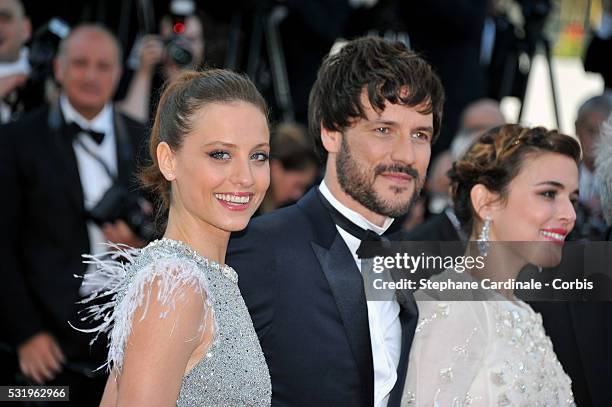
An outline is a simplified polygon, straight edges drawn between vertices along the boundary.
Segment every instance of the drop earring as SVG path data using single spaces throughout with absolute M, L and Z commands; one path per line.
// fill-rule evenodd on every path
M 482 256 L 487 257 L 490 244 L 489 241 L 490 228 L 492 221 L 488 216 L 484 221 L 483 226 L 477 241 L 479 251 Z

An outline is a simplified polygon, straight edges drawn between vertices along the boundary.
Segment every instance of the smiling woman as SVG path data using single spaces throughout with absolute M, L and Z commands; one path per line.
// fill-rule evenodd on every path
M 428 292 L 416 291 L 420 319 L 411 351 L 403 405 L 410 406 L 469 404 L 473 406 L 538 404 L 550 406 L 574 405 L 570 381 L 556 357 L 550 340 L 545 334 L 541 316 L 528 305 L 514 296 L 515 281 L 520 270 L 529 263 L 546 268 L 559 264 L 564 239 L 574 226 L 576 215 L 573 205 L 578 196 L 578 163 L 580 159 L 580 146 L 572 137 L 542 128 L 524 128 L 518 125 L 505 125 L 491 130 L 482 135 L 449 172 L 453 192 L 454 210 L 471 241 L 477 241 L 476 249 L 468 248 L 467 256 L 475 249 L 485 258 L 484 267 L 468 270 L 470 281 L 480 281 L 497 290 L 490 298 L 494 301 L 462 301 L 441 303 Z M 448 270 L 436 277 L 452 279 L 458 270 Z
M 269 184 L 269 134 L 265 101 L 247 77 L 225 70 L 210 70 L 202 72 L 185 72 L 167 86 L 161 97 L 150 139 L 151 164 L 141 173 L 142 183 L 158 195 L 161 216 L 166 219 L 164 237 L 141 250 L 119 248 L 111 255 L 127 259 L 127 263 L 119 263 L 101 258 L 89 257 L 98 267 L 97 272 L 110 277 L 111 284 L 104 287 L 105 295 L 111 294 L 112 300 L 101 309 L 94 305 L 91 310 L 93 316 L 104 322 L 97 328 L 98 333 L 110 331 L 109 366 L 112 370 L 102 402 L 103 406 L 128 405 L 193 405 L 202 406 L 235 405 L 266 406 L 270 404 L 271 387 L 268 369 L 248 312 L 237 285 L 237 273 L 223 262 L 230 233 L 244 228 L 264 197 Z

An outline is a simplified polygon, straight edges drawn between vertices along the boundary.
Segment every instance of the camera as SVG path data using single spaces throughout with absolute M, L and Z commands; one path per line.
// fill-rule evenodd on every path
M 193 60 L 193 54 L 189 42 L 180 36 L 176 35 L 165 41 L 165 52 L 168 57 L 177 65 L 181 67 L 185 67 L 191 64 Z
M 195 12 L 195 3 L 190 0 L 173 0 L 170 4 L 170 12 L 173 36 L 165 41 L 165 51 L 167 56 L 177 65 L 183 67 L 190 65 L 193 60 L 193 53 L 189 41 L 183 36 L 186 26 L 185 21 L 187 17 L 192 16 Z
M 129 189 L 119 183 L 115 183 L 107 190 L 97 205 L 88 212 L 89 218 L 100 226 L 106 223 L 111 223 L 119 220 L 123 220 L 133 232 L 145 241 L 150 241 L 154 239 L 156 234 L 153 212 L 148 202 L 134 194 L 129 192 Z
M 29 62 L 32 68 L 31 79 L 34 82 L 43 82 L 49 77 L 53 78 L 53 61 L 56 56 L 61 40 L 67 37 L 70 32 L 70 27 L 66 22 L 58 18 L 53 18 L 41 27 L 33 34 L 28 56 Z

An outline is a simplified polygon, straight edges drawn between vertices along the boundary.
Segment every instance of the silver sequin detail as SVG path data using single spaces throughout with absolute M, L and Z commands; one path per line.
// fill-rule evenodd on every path
M 402 401 L 404 403 L 408 406 L 410 406 L 414 405 L 416 399 L 414 393 L 407 391 L 404 395 Z
M 421 331 L 428 325 L 432 322 L 441 317 L 448 317 L 450 314 L 450 307 L 448 303 L 438 303 L 437 306 L 438 310 L 430 315 L 430 316 L 425 318 L 421 318 L 416 327 L 415 332 L 417 333 Z
M 487 348 L 475 348 L 472 342 L 474 335 L 482 335 L 474 330 L 468 335 L 463 344 L 452 346 L 460 338 L 451 337 L 447 349 L 442 351 L 451 353 L 451 363 L 442 366 L 438 372 L 438 386 L 433 402 L 434 406 L 438 401 L 438 395 L 445 394 L 457 384 L 457 378 L 464 374 L 465 364 L 457 364 L 461 361 L 469 361 L 468 357 L 486 352 L 484 364 L 489 366 L 476 372 L 475 382 L 480 384 L 469 388 L 459 389 L 452 399 L 445 399 L 446 403 L 453 406 L 482 405 L 515 406 L 575 406 L 571 389 L 571 381 L 564 371 L 555 354 L 549 337 L 545 334 L 541 316 L 523 302 L 490 301 L 477 306 L 476 310 L 486 309 L 489 315 L 487 331 L 492 330 L 491 335 L 487 334 Z M 421 316 L 414 341 L 418 341 L 422 331 L 435 328 L 441 329 L 449 318 L 462 318 L 463 314 L 451 309 L 456 305 L 447 303 L 438 303 L 430 308 L 431 313 Z M 402 405 L 431 405 L 433 400 L 419 399 L 418 389 L 406 388 Z M 484 389 L 490 389 L 489 393 L 480 393 Z M 415 399 L 406 404 L 407 394 L 410 400 Z M 441 310 L 445 310 L 446 318 L 444 318 Z
M 179 269 L 186 269 L 200 281 L 201 288 L 206 294 L 208 305 L 213 310 L 214 326 L 214 339 L 206 354 L 183 378 L 177 403 L 178 407 L 235 406 L 271 406 L 271 383 L 268 368 L 249 314 L 237 284 L 238 276 L 230 266 L 223 266 L 202 257 L 185 243 L 168 239 L 163 239 L 153 242 L 140 251 L 134 251 L 129 259 L 131 265 L 121 268 L 125 271 L 116 289 L 115 310 L 121 304 L 137 275 L 140 280 L 158 264 L 176 264 Z M 112 339 L 126 336 L 125 332 L 119 332 L 128 328 L 114 326 Z M 125 316 L 113 315 L 115 322 L 125 320 Z M 122 350 L 116 354 L 122 357 Z M 98 312 L 100 319 L 102 314 Z

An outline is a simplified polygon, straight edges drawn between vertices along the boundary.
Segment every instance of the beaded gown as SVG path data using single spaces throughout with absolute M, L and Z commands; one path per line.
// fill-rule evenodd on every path
M 109 334 L 109 351 L 107 363 L 120 374 L 123 364 L 124 349 L 128 341 L 132 325 L 140 321 L 133 318 L 137 308 L 144 306 L 144 313 L 141 319 L 151 317 L 166 318 L 165 312 L 155 315 L 147 315 L 147 306 L 152 301 L 160 301 L 163 309 L 173 310 L 180 299 L 182 290 L 191 289 L 201 294 L 205 303 L 199 331 L 206 329 L 207 313 L 212 311 L 213 331 L 213 341 L 204 355 L 183 378 L 176 406 L 269 406 L 271 402 L 271 384 L 268 368 L 249 314 L 237 284 L 238 278 L 236 273 L 230 266 L 223 266 L 200 256 L 185 243 L 168 239 L 160 239 L 140 250 L 122 247 L 98 257 L 87 256 L 97 267 L 97 271 L 86 276 L 84 284 L 97 290 L 83 302 L 90 302 L 97 298 L 110 296 L 111 301 L 101 305 L 95 304 L 89 307 L 89 317 L 102 322 L 92 331 Z M 152 283 L 156 286 L 157 296 L 150 296 Z
M 550 338 L 545 333 L 541 316 L 526 303 L 517 299 L 510 301 L 499 295 L 497 300 L 479 301 L 440 301 L 424 292 L 416 291 L 415 296 L 419 310 L 419 317 L 409 359 L 409 369 L 402 399 L 402 407 L 427 406 L 574 406 L 570 379 L 564 371 L 554 352 Z

